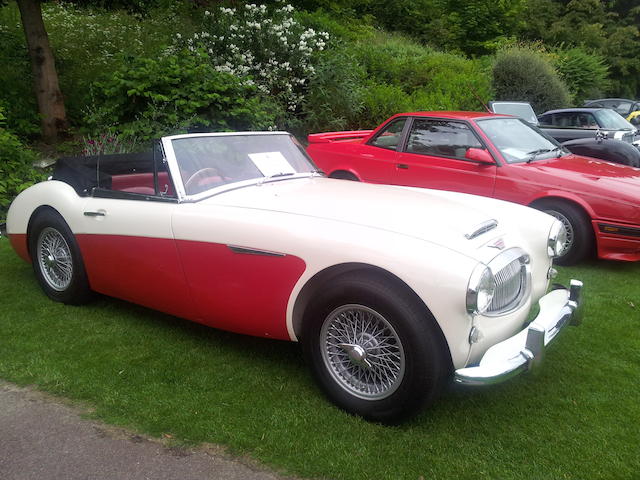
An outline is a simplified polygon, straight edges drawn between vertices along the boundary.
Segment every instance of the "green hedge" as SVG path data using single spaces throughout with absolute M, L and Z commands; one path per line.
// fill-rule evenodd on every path
M 0 109 L 0 223 L 5 221 L 8 208 L 11 202 L 16 195 L 34 183 L 43 179 L 44 175 L 34 170 L 32 166 L 37 157 L 31 150 L 27 149 L 17 137 L 6 129 L 6 118 L 3 114 L 2 109 Z
M 527 47 L 518 46 L 502 50 L 497 54 L 493 69 L 493 86 L 497 100 L 512 101 L 529 101 L 535 110 L 539 114 L 551 109 L 565 107 L 570 104 L 570 95 L 568 87 L 560 78 L 547 54 Z

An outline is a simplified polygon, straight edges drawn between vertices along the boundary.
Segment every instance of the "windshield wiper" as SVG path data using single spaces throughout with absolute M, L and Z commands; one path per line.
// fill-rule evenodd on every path
M 555 150 L 557 147 L 553 149 L 550 149 L 547 148 L 535 150 L 528 152 L 526 154 L 531 156 L 527 159 L 526 163 L 531 163 L 537 156 L 538 155 L 542 153 L 547 153 Z
M 260 185 L 264 183 L 266 181 L 275 178 L 289 176 L 295 175 L 295 173 L 291 172 L 278 172 L 280 173 L 276 173 L 269 175 L 265 176 L 259 180 L 257 184 Z

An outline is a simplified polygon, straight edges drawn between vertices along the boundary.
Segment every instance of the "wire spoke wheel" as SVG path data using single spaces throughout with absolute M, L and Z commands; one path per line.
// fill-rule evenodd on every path
M 51 227 L 46 227 L 41 231 L 37 241 L 37 260 L 43 277 L 46 282 L 53 290 L 61 292 L 67 289 L 71 284 L 73 277 L 73 264 L 71 250 L 63 235 L 57 230 Z
M 323 360 L 327 369 L 339 386 L 356 397 L 368 400 L 379 400 L 390 396 L 399 386 L 403 379 L 405 368 L 405 354 L 400 338 L 390 322 L 377 312 L 365 306 L 354 304 L 338 307 L 326 317 L 320 332 L 320 346 Z

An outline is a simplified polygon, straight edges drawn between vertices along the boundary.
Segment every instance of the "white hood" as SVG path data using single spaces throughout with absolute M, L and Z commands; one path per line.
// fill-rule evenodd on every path
M 505 232 L 506 225 L 517 218 L 521 220 L 530 212 L 537 214 L 532 209 L 492 199 L 457 193 L 434 190 L 369 184 L 323 178 L 291 179 L 242 188 L 214 196 L 198 203 L 221 205 L 232 207 L 273 211 L 326 219 L 378 229 L 418 238 L 449 247 L 461 252 L 467 252 Z M 479 225 L 493 219 L 498 220 L 498 227 L 486 235 L 479 235 L 475 240 L 468 240 L 465 235 L 472 233 Z

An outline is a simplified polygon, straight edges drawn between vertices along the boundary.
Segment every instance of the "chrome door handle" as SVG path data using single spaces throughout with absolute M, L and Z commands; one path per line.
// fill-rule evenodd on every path
M 398 164 L 396 165 L 398 169 L 409 169 L 409 165 L 405 164 Z
M 85 211 L 84 214 L 85 216 L 92 217 L 102 217 L 106 215 L 106 212 L 104 211 Z

